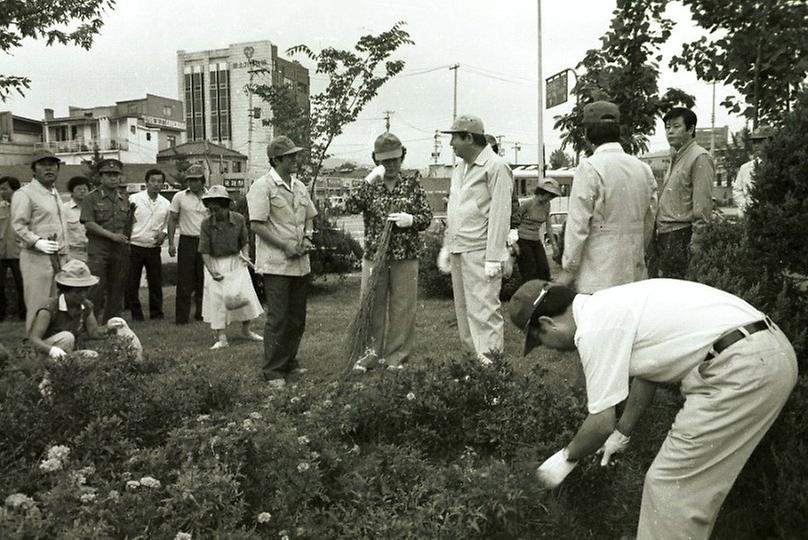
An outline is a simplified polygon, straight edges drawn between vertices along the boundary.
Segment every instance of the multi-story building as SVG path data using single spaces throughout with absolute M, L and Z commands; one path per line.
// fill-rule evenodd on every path
M 185 127 L 182 101 L 148 94 L 145 98 L 132 100 L 119 101 L 114 105 L 88 108 L 70 107 L 66 117 L 55 117 L 53 109 L 45 109 L 42 131 L 44 140 L 38 145 L 48 148 L 67 164 L 80 164 L 85 160 L 91 159 L 96 149 L 103 158 L 115 158 L 125 163 L 155 163 L 157 154 L 161 150 L 184 142 Z
M 247 171 L 248 179 L 255 179 L 267 170 L 266 146 L 274 134 L 269 120 L 273 114 L 269 106 L 249 90 L 254 85 L 285 85 L 291 90 L 298 103 L 307 111 L 309 106 L 309 71 L 296 62 L 291 62 L 278 57 L 277 46 L 267 40 L 232 44 L 225 48 L 191 52 L 177 51 L 178 94 L 185 105 L 186 136 L 188 141 L 209 140 L 248 156 Z
M 8 111 L 2 111 L 0 115 L 0 165 L 8 165 L 27 164 L 36 144 L 42 141 L 42 122 L 14 115 Z
M 206 141 L 192 141 L 160 151 L 157 156 L 157 163 L 172 163 L 175 167 L 184 162 L 188 165 L 201 164 L 205 170 L 209 185 L 222 184 L 229 190 L 236 190 L 244 188 L 247 169 L 247 156 L 219 144 L 204 140 Z

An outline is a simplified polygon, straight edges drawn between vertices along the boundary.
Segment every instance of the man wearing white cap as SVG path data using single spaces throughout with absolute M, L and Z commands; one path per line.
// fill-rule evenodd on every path
M 657 197 L 657 185 L 650 167 L 633 156 L 626 154 L 620 143 L 620 113 L 617 105 L 606 101 L 597 101 L 583 106 L 583 122 L 587 139 L 596 147 L 592 156 L 582 159 L 574 174 L 564 238 L 563 270 L 556 279 L 559 283 L 572 286 L 580 293 L 591 293 L 604 288 L 647 278 L 645 252 L 652 239 Z
M 755 174 L 761 162 L 761 156 L 768 140 L 774 135 L 774 131 L 768 126 L 763 126 L 754 130 L 750 136 L 752 148 L 752 158 L 740 166 L 735 181 L 732 186 L 733 201 L 739 212 L 740 216 L 744 215 L 746 208 L 750 201 L 750 193 L 753 183 L 753 174 Z
M 461 159 L 454 169 L 447 211 L 447 227 L 442 248 L 437 263 L 442 272 L 452 274 L 452 284 L 459 334 L 464 347 L 482 358 L 503 349 L 504 321 L 499 297 L 503 274 L 503 264 L 510 257 L 506 243 L 510 227 L 513 180 L 512 172 L 504 159 L 494 153 L 485 138 L 483 122 L 475 116 L 462 115 L 457 117 L 451 128 L 442 132 L 451 134 L 451 146 Z

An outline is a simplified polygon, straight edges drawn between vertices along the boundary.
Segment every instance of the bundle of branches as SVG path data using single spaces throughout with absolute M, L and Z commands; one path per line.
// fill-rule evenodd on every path
M 349 371 L 356 361 L 371 348 L 373 348 L 372 337 L 372 315 L 379 283 L 379 276 L 383 270 L 387 266 L 388 250 L 393 225 L 392 221 L 387 221 L 377 243 L 377 249 L 372 261 L 372 270 L 361 296 L 359 308 L 349 326 L 343 345 L 344 356 L 348 363 L 346 367 Z

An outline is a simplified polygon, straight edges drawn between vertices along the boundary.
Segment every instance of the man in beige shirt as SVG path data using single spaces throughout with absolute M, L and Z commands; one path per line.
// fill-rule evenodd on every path
M 67 211 L 67 221 L 70 238 L 69 250 L 71 258 L 78 259 L 86 263 L 88 260 L 88 255 L 87 251 L 88 243 L 85 226 L 80 221 L 82 203 L 90 191 L 90 182 L 88 178 L 84 176 L 75 176 L 68 181 L 67 188 L 71 195 L 71 199 L 64 204 Z
M 512 172 L 504 159 L 494 153 L 485 140 L 483 122 L 475 116 L 462 115 L 457 117 L 450 129 L 443 132 L 451 134 L 451 146 L 461 159 L 454 169 L 447 211 L 447 225 L 443 246 L 438 258 L 438 268 L 445 273 L 451 272 L 454 300 L 460 338 L 465 348 L 482 359 L 503 350 L 504 324 L 499 296 L 501 287 L 503 263 L 509 258 L 506 242 L 510 226 L 513 183 Z
M 47 150 L 38 150 L 32 155 L 31 164 L 34 179 L 18 190 L 13 197 L 11 206 L 12 226 L 22 246 L 20 257 L 20 267 L 23 277 L 25 303 L 29 308 L 26 315 L 26 332 L 29 331 L 38 307 L 44 304 L 54 291 L 54 275 L 68 259 L 69 247 L 69 236 L 65 209 L 55 185 L 61 162 L 53 153 Z

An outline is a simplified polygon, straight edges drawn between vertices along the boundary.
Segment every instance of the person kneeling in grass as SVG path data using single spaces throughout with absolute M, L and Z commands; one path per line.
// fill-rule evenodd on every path
M 90 339 L 104 339 L 107 335 L 106 327 L 99 326 L 93 311 L 93 305 L 88 299 L 90 288 L 98 283 L 99 278 L 91 274 L 87 264 L 74 258 L 65 264 L 55 277 L 58 295 L 50 298 L 37 309 L 28 338 L 30 342 L 43 359 L 59 360 L 76 349 L 79 338 L 85 335 Z M 97 353 L 93 351 L 79 351 L 88 357 L 95 357 Z
M 258 317 L 263 311 L 251 281 L 247 267 L 248 261 L 248 235 L 245 220 L 241 215 L 230 210 L 231 198 L 223 186 L 217 185 L 211 187 L 202 198 L 211 215 L 202 222 L 198 248 L 207 271 L 204 278 L 204 288 L 202 312 L 203 318 L 217 334 L 217 342 L 210 348 L 213 350 L 228 347 L 228 342 L 225 330 L 229 322 L 242 322 L 242 337 L 254 341 L 263 341 L 263 337 L 250 330 L 250 321 Z M 228 280 L 234 280 L 241 285 L 237 288 L 229 287 Z M 234 307 L 235 299 L 239 299 L 239 307 Z

